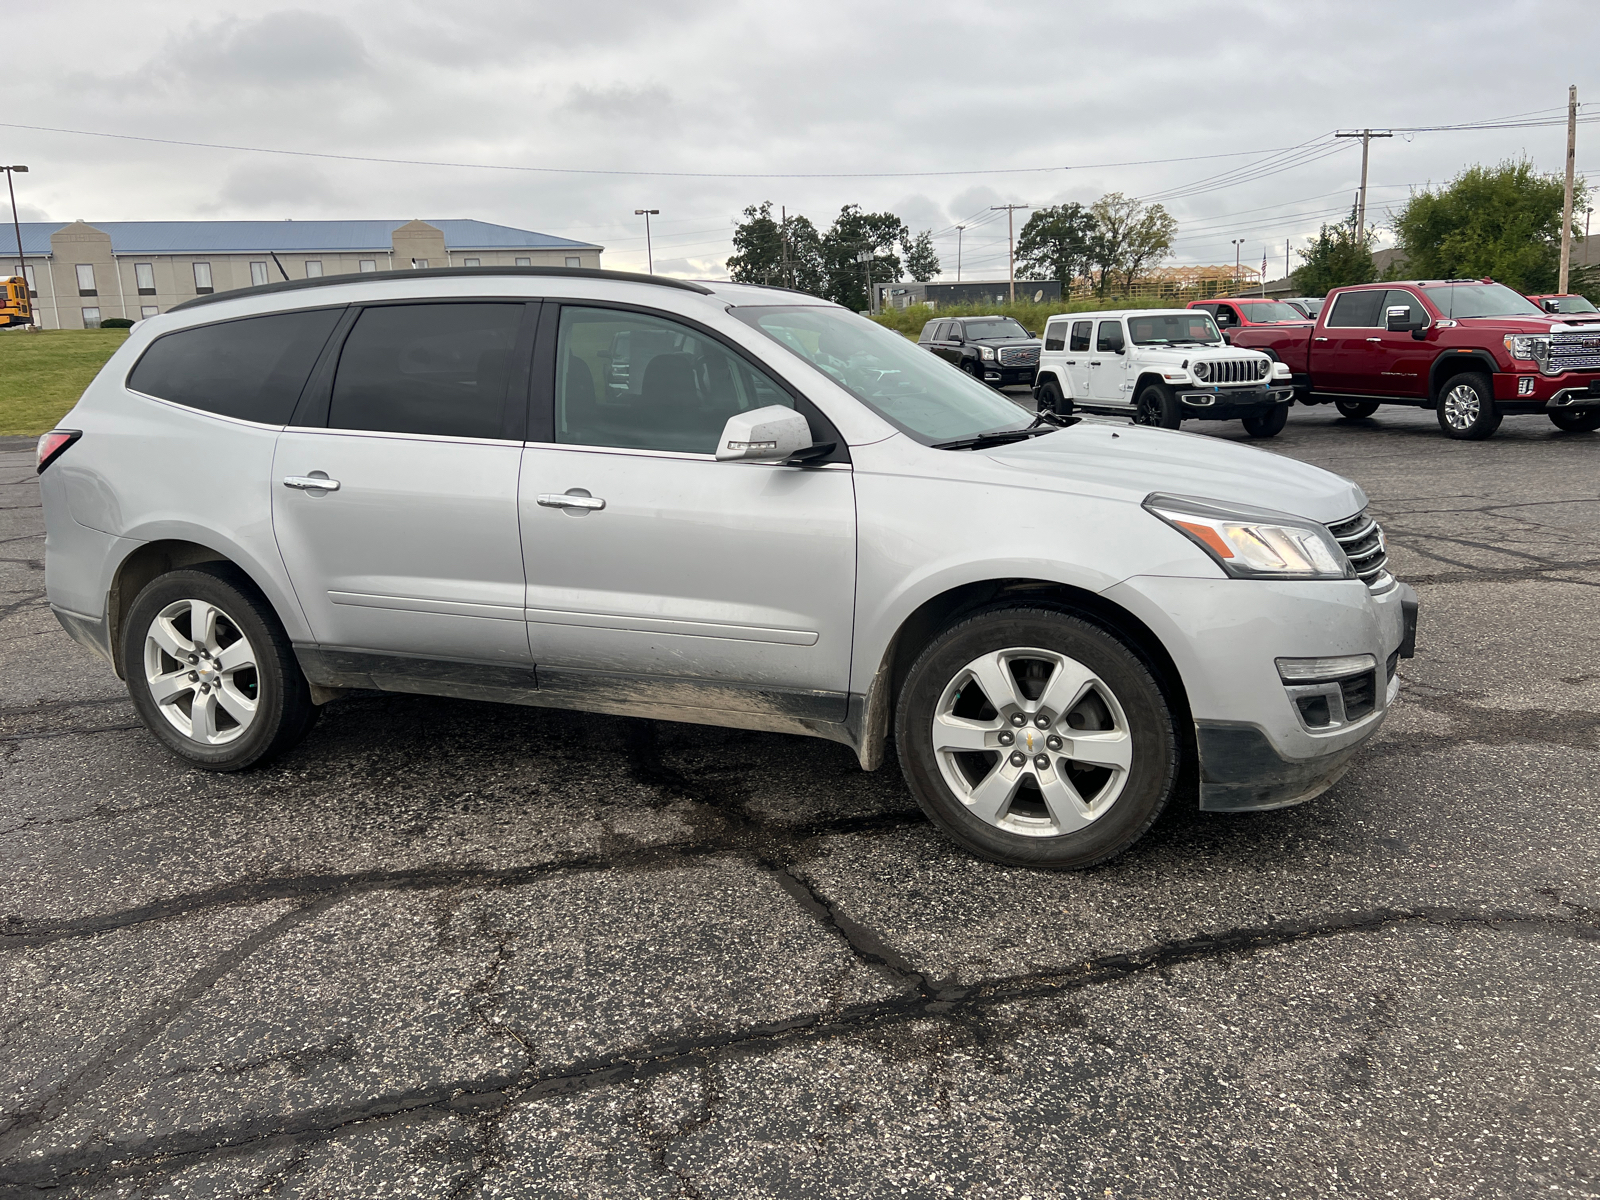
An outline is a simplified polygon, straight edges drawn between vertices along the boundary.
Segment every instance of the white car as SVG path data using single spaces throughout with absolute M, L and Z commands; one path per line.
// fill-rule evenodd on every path
M 1040 408 L 1064 415 L 1075 410 L 1131 416 L 1135 423 L 1174 429 L 1185 420 L 1240 420 L 1251 437 L 1272 437 L 1283 429 L 1293 397 L 1290 369 L 1267 353 L 1228 346 L 1210 314 L 1198 309 L 1147 309 L 1065 314 L 1048 318 L 1034 392 Z
M 322 708 L 354 689 L 431 694 L 815 736 L 847 744 L 871 770 L 895 748 L 910 789 L 936 824 L 972 851 L 1010 864 L 1081 868 L 1121 851 L 1147 829 L 1186 776 L 1201 809 L 1246 811 L 1298 803 L 1329 787 L 1383 720 L 1414 638 L 1415 596 L 1387 571 L 1383 539 L 1356 484 L 1311 465 L 1218 441 L 1036 415 L 880 325 L 813 296 L 756 287 L 554 267 L 441 269 L 324 277 L 195 299 L 139 324 L 39 451 L 49 602 L 67 632 L 115 668 L 152 735 L 191 766 L 236 771 L 292 749 Z M 593 754 L 619 754 L 617 725 L 593 725 Z

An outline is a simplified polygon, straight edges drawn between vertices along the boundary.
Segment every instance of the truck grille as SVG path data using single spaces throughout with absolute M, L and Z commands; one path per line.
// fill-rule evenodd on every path
M 1202 381 L 1207 383 L 1219 385 L 1254 384 L 1266 378 L 1271 366 L 1266 359 L 1213 360 L 1204 364 L 1209 371 Z M 1201 378 L 1197 371 L 1197 378 Z
M 1040 358 L 1040 351 L 1038 347 L 1014 347 L 1012 348 L 1000 348 L 998 356 L 998 360 L 1001 366 L 1008 367 L 1015 367 L 1036 366 Z
M 1600 371 L 1600 325 L 1594 328 L 1576 332 L 1556 333 L 1551 334 L 1551 363 L 1552 373 L 1567 371 Z
M 1387 557 L 1385 540 L 1380 526 L 1363 511 L 1351 517 L 1328 525 L 1329 531 L 1343 549 L 1355 568 L 1357 574 L 1372 592 L 1383 592 L 1394 586 L 1395 580 L 1387 570 Z

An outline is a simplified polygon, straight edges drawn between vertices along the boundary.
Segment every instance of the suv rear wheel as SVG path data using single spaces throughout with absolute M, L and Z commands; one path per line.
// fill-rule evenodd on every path
M 211 771 L 237 771 L 289 749 L 306 734 L 318 714 L 288 639 L 274 613 L 244 577 L 230 566 L 208 564 L 159 576 L 138 594 L 123 626 L 123 661 L 131 698 L 145 726 L 171 750 L 194 765 Z
M 1490 377 L 1480 372 L 1467 372 L 1452 377 L 1444 384 L 1437 402 L 1437 416 L 1441 430 L 1449 437 L 1465 440 L 1481 440 L 1490 437 L 1500 425 L 1503 416 L 1495 405 Z
M 1064 611 L 1033 607 L 994 609 L 974 615 L 945 631 L 923 651 L 906 678 L 896 709 L 896 741 L 906 782 L 931 821 L 976 855 L 1009 865 L 1078 870 L 1102 862 L 1127 848 L 1150 827 L 1168 801 L 1178 769 L 1178 742 L 1169 705 L 1150 672 L 1127 646 L 1103 629 Z
M 1569 411 L 1548 411 L 1548 417 L 1559 429 L 1569 432 L 1590 432 L 1600 428 L 1600 408 Z
M 1135 424 L 1171 429 L 1180 428 L 1182 418 L 1181 404 L 1167 387 L 1152 382 L 1140 391 L 1136 401 L 1133 419 Z
M 1375 413 L 1380 407 L 1379 402 L 1371 401 L 1359 401 L 1337 400 L 1335 406 L 1341 417 L 1349 419 L 1359 419 L 1368 417 Z

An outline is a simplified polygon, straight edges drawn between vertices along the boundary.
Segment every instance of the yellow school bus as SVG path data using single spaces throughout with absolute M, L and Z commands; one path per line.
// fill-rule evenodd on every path
M 32 324 L 33 318 L 26 280 L 24 276 L 0 277 L 0 327 Z

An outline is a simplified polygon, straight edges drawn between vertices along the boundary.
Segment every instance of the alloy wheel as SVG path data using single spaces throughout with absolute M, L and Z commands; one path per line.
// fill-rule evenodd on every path
M 1132 764 L 1133 743 L 1126 715 L 1111 688 L 1083 663 L 1054 651 L 1037 648 L 1012 648 L 987 653 L 971 661 L 946 684 L 932 721 L 932 741 L 942 778 L 955 795 L 978 819 L 1012 833 L 1042 838 L 1068 834 L 1092 824 L 1115 804 L 1126 784 Z
M 247 731 L 258 714 L 260 679 L 255 651 L 235 621 L 218 606 L 199 599 L 180 599 L 160 609 L 145 633 L 143 664 L 145 679 L 152 700 L 165 720 L 183 736 L 205 745 L 216 746 L 234 741 Z
M 1443 400 L 1445 419 L 1454 430 L 1468 430 L 1478 419 L 1481 408 L 1481 400 L 1476 389 L 1466 384 L 1458 384 L 1448 391 Z

